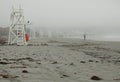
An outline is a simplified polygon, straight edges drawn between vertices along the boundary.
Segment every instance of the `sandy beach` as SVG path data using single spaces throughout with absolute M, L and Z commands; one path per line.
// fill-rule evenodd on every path
M 116 42 L 98 41 L 85 41 L 78 39 L 65 39 L 61 38 L 57 39 L 49 39 L 51 38 L 47 39 L 31 40 L 28 45 L 29 46 L 22 46 L 10 45 L 0 46 L 0 82 L 99 82 L 120 82 L 120 42 Z

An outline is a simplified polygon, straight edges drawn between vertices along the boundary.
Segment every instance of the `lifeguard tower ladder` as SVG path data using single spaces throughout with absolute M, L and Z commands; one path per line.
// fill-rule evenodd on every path
M 8 44 L 13 45 L 11 44 L 23 45 L 27 45 L 27 43 L 25 37 L 25 29 L 26 29 L 25 25 L 26 27 L 23 14 L 23 8 L 22 10 L 20 6 L 18 10 L 14 10 L 14 8 L 12 14 L 11 12 L 11 17 L 12 23 L 9 29 L 9 33 Z

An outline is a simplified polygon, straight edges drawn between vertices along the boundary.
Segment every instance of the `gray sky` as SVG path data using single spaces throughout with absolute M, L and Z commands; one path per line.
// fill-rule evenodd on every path
M 13 5 L 15 7 L 13 8 L 18 8 L 20 3 L 23 9 L 24 9 L 24 13 L 26 20 L 30 20 L 34 25 L 35 27 L 39 27 L 56 28 L 64 28 L 71 29 L 69 28 L 83 30 L 87 32 L 99 33 L 109 35 L 109 37 L 118 35 L 119 37 L 120 33 L 120 0 L 0 0 L 0 26 L 5 27 L 10 25 L 10 15 L 12 8 Z

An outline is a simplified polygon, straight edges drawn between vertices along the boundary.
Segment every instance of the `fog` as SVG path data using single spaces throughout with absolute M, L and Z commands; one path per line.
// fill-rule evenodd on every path
M 47 31 L 51 30 L 52 32 L 56 31 L 55 32 L 63 31 L 69 33 L 67 32 L 71 33 L 70 32 L 74 34 L 78 33 L 80 33 L 76 35 L 83 35 L 85 32 L 89 38 L 89 39 L 104 40 L 120 40 L 120 31 L 119 33 L 120 27 L 120 0 L 0 0 L 0 27 L 9 27 L 11 23 L 10 18 L 10 14 L 12 11 L 12 7 L 17 8 L 19 8 L 19 4 L 24 10 L 24 12 L 25 20 L 31 22 L 31 24 L 29 28 L 40 30 L 46 29 Z

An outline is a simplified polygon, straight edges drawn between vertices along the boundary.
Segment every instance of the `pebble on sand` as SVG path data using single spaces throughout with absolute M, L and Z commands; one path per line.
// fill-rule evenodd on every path
M 92 75 L 91 80 L 101 80 L 103 79 L 97 76 L 93 76 Z
M 28 73 L 28 71 L 27 70 L 23 70 L 22 73 Z
M 84 61 L 80 61 L 80 63 L 87 63 Z

